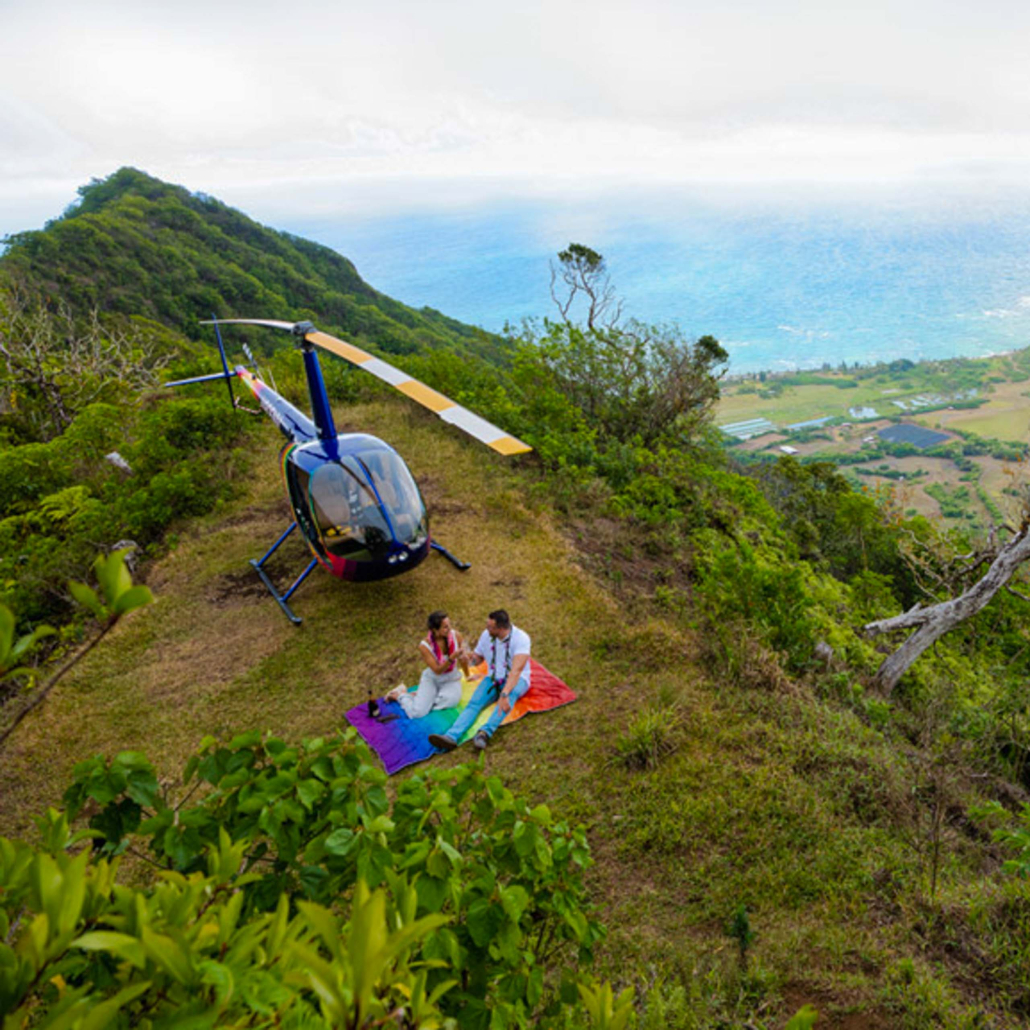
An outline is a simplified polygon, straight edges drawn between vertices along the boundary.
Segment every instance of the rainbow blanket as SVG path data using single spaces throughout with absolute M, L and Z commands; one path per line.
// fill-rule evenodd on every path
M 371 718 L 366 704 L 360 704 L 346 712 L 345 716 L 382 760 L 388 774 L 392 774 L 405 767 L 430 758 L 437 751 L 428 741 L 429 734 L 446 734 L 470 699 L 479 681 L 486 672 L 486 663 L 474 670 L 472 679 L 463 679 L 463 695 L 461 703 L 455 708 L 432 712 L 420 719 L 409 719 L 399 703 L 380 700 L 380 719 Z M 529 713 L 548 711 L 576 701 L 576 693 L 538 662 L 531 659 L 531 688 L 517 701 L 502 723 L 505 727 Z M 493 709 L 493 705 L 487 705 L 466 737 L 466 741 L 471 739 L 476 729 L 486 722 Z

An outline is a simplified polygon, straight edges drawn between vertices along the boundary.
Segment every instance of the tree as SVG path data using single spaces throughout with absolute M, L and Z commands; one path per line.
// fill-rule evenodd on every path
M 1020 526 L 1003 546 L 996 542 L 996 534 L 992 532 L 985 547 L 957 558 L 950 563 L 955 568 L 955 575 L 950 578 L 951 583 L 961 582 L 987 564 L 987 572 L 959 595 L 926 607 L 918 603 L 909 610 L 899 615 L 869 623 L 863 627 L 863 634 L 868 638 L 902 629 L 915 630 L 898 649 L 886 658 L 876 673 L 876 680 L 890 692 L 916 659 L 945 634 L 983 609 L 1030 556 L 1030 512 L 1024 512 Z M 937 580 L 944 585 L 946 579 L 938 574 Z
M 559 267 L 550 262 L 551 280 L 551 295 L 564 321 L 568 324 L 570 311 L 576 298 L 582 294 L 588 303 L 587 328 L 592 331 L 599 325 L 612 329 L 621 318 L 622 302 L 617 297 L 602 255 L 588 247 L 575 243 L 570 243 L 568 248 L 558 253 Z M 564 294 L 560 295 L 557 289 L 559 277 L 565 286 Z
M 82 321 L 63 303 L 53 310 L 32 301 L 14 287 L 0 293 L 0 410 L 24 416 L 37 439 L 48 440 L 60 435 L 71 423 L 76 414 L 92 403 L 125 392 L 134 393 L 158 383 L 157 373 L 168 363 L 169 357 L 157 354 L 151 340 L 139 328 L 117 329 L 102 324 L 95 310 Z
M 559 254 L 561 278 L 569 290 L 561 297 L 554 291 L 558 274 L 552 264 L 552 293 L 562 321 L 526 325 L 512 375 L 531 426 L 550 425 L 533 415 L 548 398 L 573 407 L 601 445 L 637 441 L 648 449 L 664 440 L 679 445 L 696 437 L 710 421 L 728 356 L 714 336 L 704 336 L 691 343 L 675 327 L 653 326 L 635 320 L 621 321 L 622 304 L 616 297 L 601 255 L 577 243 Z M 585 327 L 569 320 L 574 299 L 582 294 L 589 302 Z

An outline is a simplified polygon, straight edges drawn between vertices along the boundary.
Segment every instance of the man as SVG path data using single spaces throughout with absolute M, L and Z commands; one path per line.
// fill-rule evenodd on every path
M 477 665 L 485 659 L 488 663 L 488 673 L 481 682 L 464 710 L 446 735 L 431 734 L 428 739 L 438 749 L 449 751 L 457 747 L 484 707 L 496 701 L 494 712 L 474 737 L 473 746 L 480 751 L 487 747 L 491 737 L 517 700 L 529 689 L 531 672 L 529 663 L 531 643 L 529 635 L 512 624 L 507 612 L 501 608 L 488 615 L 485 629 L 470 657 L 470 664 Z

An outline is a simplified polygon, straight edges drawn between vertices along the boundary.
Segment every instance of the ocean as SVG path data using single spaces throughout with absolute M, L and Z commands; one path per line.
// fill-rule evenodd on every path
M 325 217 L 294 222 L 285 228 L 332 247 L 354 261 L 360 274 L 377 289 L 412 306 L 428 306 L 493 331 L 555 313 L 549 294 L 549 259 L 570 242 L 583 243 L 602 253 L 627 314 L 651 323 L 676 324 L 687 336 L 715 335 L 730 353 L 730 372 L 816 368 L 828 364 L 988 355 L 1030 345 L 1030 192 L 967 187 L 869 188 L 861 191 L 656 188 L 517 198 L 439 207 L 410 198 L 396 212 Z

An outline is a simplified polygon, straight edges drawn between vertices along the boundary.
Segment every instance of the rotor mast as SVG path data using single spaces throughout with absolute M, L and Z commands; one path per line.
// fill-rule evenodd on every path
M 318 438 L 322 441 L 329 456 L 335 457 L 337 449 L 337 433 L 323 377 L 314 344 L 308 339 L 306 334 L 316 329 L 310 320 L 294 324 L 291 331 L 299 339 L 309 391 L 311 406 L 312 418 L 317 429 Z

